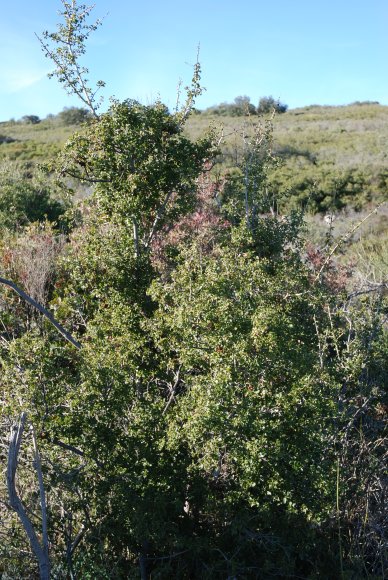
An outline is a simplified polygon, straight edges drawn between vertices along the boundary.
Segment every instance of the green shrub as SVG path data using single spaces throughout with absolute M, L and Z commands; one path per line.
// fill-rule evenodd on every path
M 53 222 L 57 221 L 66 209 L 64 204 L 57 199 L 53 199 L 49 183 L 37 182 L 25 177 L 5 175 L 0 177 L 0 228 L 13 229 L 26 225 L 31 222 L 48 220 Z

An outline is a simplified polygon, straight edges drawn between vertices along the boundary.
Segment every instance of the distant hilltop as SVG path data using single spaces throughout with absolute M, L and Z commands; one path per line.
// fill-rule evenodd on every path
M 256 106 L 249 96 L 236 96 L 233 102 L 224 102 L 202 109 L 194 108 L 192 113 L 219 116 L 231 116 L 264 115 L 270 114 L 274 111 L 278 114 L 282 114 L 288 111 L 309 110 L 314 108 L 333 109 L 348 107 L 383 106 L 379 101 L 357 101 L 348 104 L 338 105 L 313 104 L 290 109 L 288 105 L 271 96 L 260 97 Z M 37 124 L 44 120 L 46 120 L 64 125 L 78 125 L 90 119 L 91 115 L 87 109 L 73 106 L 74 107 L 64 107 L 63 110 L 55 114 L 49 113 L 46 117 L 42 118 L 35 114 L 27 114 L 18 119 L 12 118 L 8 120 L 1 121 L 0 124 L 7 123 Z

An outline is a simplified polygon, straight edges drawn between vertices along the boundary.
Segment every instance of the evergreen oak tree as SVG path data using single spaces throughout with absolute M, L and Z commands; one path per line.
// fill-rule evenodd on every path
M 200 90 L 198 63 L 183 107 L 171 114 L 161 102 L 146 106 L 134 101 L 113 101 L 106 113 L 99 113 L 96 91 L 85 80 L 86 69 L 80 65 L 88 35 L 98 24 L 88 24 L 90 7 L 63 0 L 63 22 L 56 33 L 44 33 L 43 48 L 56 65 L 55 73 L 68 90 L 78 94 L 93 116 L 66 144 L 54 167 L 65 184 L 71 179 L 92 184 L 93 192 L 74 218 L 65 253 L 60 262 L 50 306 L 58 321 L 78 339 L 66 343 L 51 324 L 30 326 L 1 347 L 3 427 L 25 410 L 38 436 L 47 493 L 49 552 L 54 577 L 82 578 L 198 578 L 339 577 L 344 574 L 345 544 L 341 518 L 339 433 L 348 434 L 339 404 L 341 388 L 355 394 L 366 351 L 379 353 L 380 362 L 384 354 L 383 328 L 365 345 L 356 345 L 339 310 L 340 298 L 325 276 L 326 263 L 317 273 L 303 251 L 300 215 L 277 216 L 268 193 L 268 171 L 273 161 L 270 123 L 264 132 L 256 125 L 250 138 L 243 129 L 243 155 L 235 176 L 211 210 L 213 219 L 212 239 L 206 243 L 193 233 L 177 243 L 160 270 L 154 257 L 156 240 L 165 240 L 198 205 L 198 179 L 215 159 L 211 137 L 193 142 L 182 132 Z M 5 530 L 15 530 L 2 542 L 3 573 L 32 577 L 34 565 L 20 558 L 26 541 L 16 519 L 7 511 Z M 38 502 L 25 443 L 19 473 L 20 493 L 33 514 Z M 382 386 L 381 362 L 371 371 L 376 394 Z M 365 323 L 364 336 L 372 325 Z M 381 448 L 372 457 L 381 458 Z

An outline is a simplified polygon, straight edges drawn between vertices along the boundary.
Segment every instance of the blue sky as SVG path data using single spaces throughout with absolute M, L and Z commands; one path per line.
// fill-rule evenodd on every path
M 206 91 L 198 102 L 199 109 L 224 101 L 232 101 L 237 95 L 248 95 L 255 104 L 261 96 L 271 95 L 293 108 L 313 104 L 345 104 L 359 100 L 376 100 L 388 105 L 388 0 L 221 0 L 198 0 L 191 2 L 172 0 L 96 0 L 95 17 L 105 17 L 104 24 L 89 41 L 85 63 L 90 69 L 92 78 L 106 80 L 106 103 L 112 94 L 119 99 L 134 98 L 148 104 L 159 97 L 172 108 L 176 101 L 176 88 L 180 78 L 186 84 L 190 79 L 198 43 L 203 74 L 202 78 Z M 27 113 L 42 116 L 60 111 L 64 106 L 81 105 L 73 98 L 68 97 L 56 80 L 46 78 L 52 67 L 41 51 L 35 34 L 47 29 L 54 30 L 61 4 L 60 0 L 15 0 L 11 2 L 3 0 L 1 10 L 0 33 L 0 120 L 19 118 Z

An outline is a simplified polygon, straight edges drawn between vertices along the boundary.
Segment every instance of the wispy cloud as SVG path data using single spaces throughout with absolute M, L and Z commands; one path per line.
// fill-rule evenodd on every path
M 26 89 L 40 82 L 46 75 L 48 71 L 37 70 L 31 70 L 30 68 L 17 66 L 15 62 L 15 66 L 8 70 L 0 69 L 0 91 L 3 93 L 13 94 Z
M 19 33 L 9 29 L 5 30 L 0 27 L 0 52 L 3 56 L 0 66 L 0 93 L 5 94 L 13 94 L 26 89 L 36 84 L 44 78 L 48 71 L 47 65 L 42 57 L 38 44 L 32 35 L 26 38 Z

